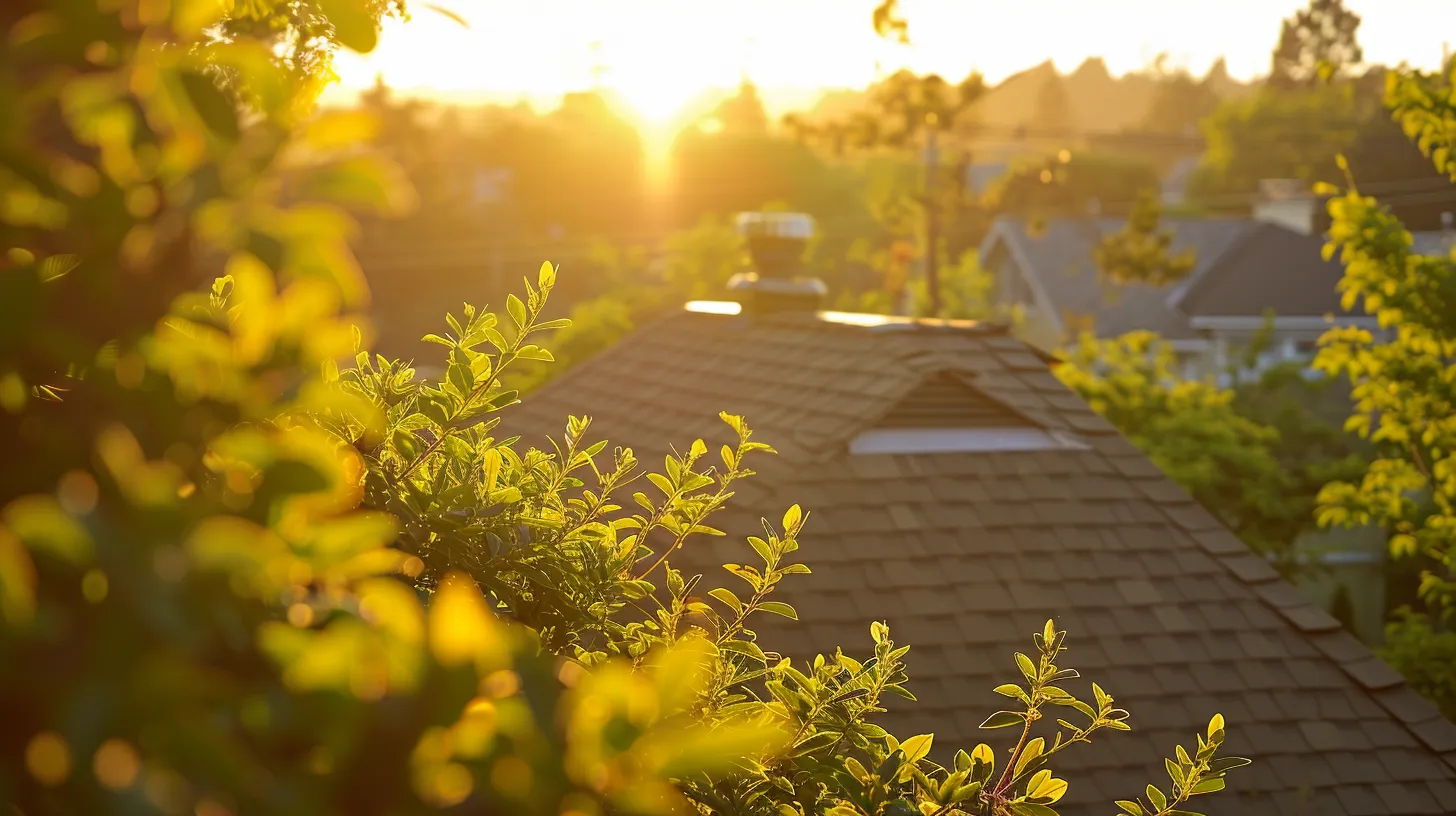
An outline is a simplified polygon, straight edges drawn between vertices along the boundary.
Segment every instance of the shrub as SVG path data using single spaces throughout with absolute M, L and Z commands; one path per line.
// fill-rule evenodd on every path
M 739 443 L 710 471 L 701 442 L 645 478 L 663 497 L 631 496 L 643 511 L 629 516 L 614 503 L 638 473 L 631 451 L 617 449 L 602 468 L 585 420 L 572 420 L 552 455 L 491 438 L 496 413 L 515 400 L 500 378 L 516 361 L 550 356 L 533 342 L 556 269 L 545 266 L 524 300 L 508 299 L 509 341 L 494 314 L 468 309 L 435 341 L 448 349 L 444 377 L 420 382 L 408 366 L 367 355 L 349 313 L 366 295 L 347 247 L 349 221 L 326 200 L 391 211 L 408 201 L 389 166 L 354 151 L 368 125 L 348 114 L 301 122 L 313 79 L 291 56 L 229 21 L 233 39 L 214 39 L 220 3 L 50 3 L 12 26 L 0 120 L 5 121 L 3 237 L 9 266 L 0 277 L 0 447 L 12 463 L 0 488 L 0 664 L 25 670 L 0 673 L 0 797 L 25 813 L 412 813 L 451 808 L 514 813 L 657 813 L 707 807 L 721 813 L 1047 813 L 1067 787 L 1042 766 L 1057 752 L 1102 730 L 1127 730 L 1126 716 L 1098 686 L 1087 704 L 1054 686 L 1076 674 L 1055 664 L 1065 635 L 1049 625 L 1036 636 L 1037 656 L 1016 656 L 1026 683 L 997 689 L 1018 704 L 989 718 L 986 728 L 1023 726 L 1009 763 L 997 776 L 989 746 L 958 754 L 949 768 L 929 763 L 930 734 L 899 741 L 872 723 L 883 694 L 906 694 L 905 648 L 872 624 L 872 658 L 819 657 L 802 671 L 765 650 L 745 626 L 751 615 L 794 613 L 770 595 L 780 580 L 808 569 L 793 558 L 805 516 L 796 506 L 754 543 L 763 566 L 732 567 L 748 590 L 692 600 L 696 582 L 665 563 L 677 542 L 700 533 L 765 446 L 734 416 Z M 1171 793 L 1148 787 L 1146 812 L 1166 813 L 1195 795 L 1218 789 L 1237 758 L 1214 758 L 1224 730 L 1217 715 L 1195 749 L 1169 761 Z M 362 0 L 287 5 L 268 30 L 328 31 L 364 50 L 374 42 L 380 5 Z M 291 208 L 272 203 L 274 166 L 296 146 L 310 152 Z M 1051 743 L 1030 734 L 1049 706 L 1069 707 L 1088 721 L 1061 725 Z M 207 290 L 199 257 L 217 256 L 225 273 Z M 634 620 L 635 601 L 659 606 Z

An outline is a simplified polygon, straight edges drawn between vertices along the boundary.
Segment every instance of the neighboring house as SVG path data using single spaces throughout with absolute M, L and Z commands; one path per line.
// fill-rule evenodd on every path
M 1336 286 L 1344 270 L 1337 260 L 1326 261 L 1322 255 L 1323 239 L 1257 218 L 1164 219 L 1163 225 L 1172 235 L 1171 251 L 1193 250 L 1197 263 L 1190 276 L 1166 287 L 1104 282 L 1094 264 L 1094 251 L 1105 237 L 1121 231 L 1125 221 L 1111 218 L 1059 218 L 1034 227 L 1023 219 L 1002 218 L 994 224 L 981 249 L 982 265 L 995 275 L 998 303 L 1021 308 L 1036 333 L 1032 341 L 1050 349 L 1074 340 L 1079 330 L 1089 328 L 1102 339 L 1137 330 L 1152 330 L 1171 342 L 1190 376 L 1220 375 L 1264 325 L 1266 312 L 1274 312 L 1272 343 L 1263 363 L 1313 357 L 1318 338 L 1334 324 L 1379 328 L 1372 316 L 1343 312 Z
M 726 537 L 693 539 L 671 560 L 674 567 L 706 575 L 696 594 L 735 581 L 716 565 L 756 563 L 745 538 L 798 502 L 810 514 L 798 554 L 813 574 L 788 576 L 773 595 L 798 609 L 799 623 L 763 619 L 757 626 L 763 647 L 804 662 L 817 653 L 869 654 L 869 622 L 886 620 L 897 643 L 909 645 L 909 681 L 920 702 L 891 701 L 882 723 L 901 736 L 934 732 L 937 760 L 982 741 L 1007 749 L 1006 733 L 981 731 L 978 723 L 1007 702 L 991 690 L 1018 677 L 1012 657 L 1049 616 L 1070 632 L 1064 664 L 1085 673 L 1072 687 L 1081 695 L 1095 679 L 1132 713 L 1132 733 L 1112 734 L 1058 756 L 1055 768 L 1073 784 L 1058 810 L 1066 816 L 1108 813 L 1113 799 L 1136 797 L 1147 782 L 1167 783 L 1160 758 L 1201 732 L 1211 713 L 1222 712 L 1231 724 L 1227 752 L 1253 758 L 1253 766 L 1232 776 L 1230 790 L 1192 803 L 1203 814 L 1403 816 L 1456 813 L 1456 729 L 1324 611 L 1309 603 L 1049 372 L 1049 359 L 998 326 L 816 311 L 824 289 L 793 278 L 791 268 L 735 281 L 739 302 L 692 303 L 567 372 L 506 414 L 501 432 L 547 450 L 569 414 L 592 416 L 591 437 L 630 447 L 648 468 L 702 436 L 712 450 L 729 438 L 718 411 L 741 414 L 778 456 L 762 455 L 722 516 L 712 522 Z
M 1362 311 L 1344 312 L 1336 286 L 1344 271 L 1338 258 L 1325 261 L 1323 201 L 1299 193 L 1299 185 L 1272 179 L 1264 184 L 1264 197 L 1250 218 L 1168 218 L 1162 224 L 1172 235 L 1171 251 L 1193 250 L 1198 264 L 1186 279 L 1168 286 L 1114 285 L 1101 280 L 1094 264 L 1094 250 L 1105 236 L 1121 231 L 1125 221 L 1111 218 L 1059 218 L 1034 227 L 1023 219 L 997 219 L 981 249 L 982 265 L 995 276 L 998 303 L 1024 313 L 1024 337 L 1047 350 L 1058 348 L 1087 328 L 1103 339 L 1138 330 L 1154 331 L 1172 344 L 1186 377 L 1212 376 L 1228 384 L 1230 367 L 1273 312 L 1271 346 L 1259 356 L 1254 373 L 1279 362 L 1312 360 L 1319 339 L 1332 325 L 1356 325 L 1379 332 L 1378 321 Z M 1385 614 L 1385 585 L 1379 566 L 1385 559 L 1385 537 L 1374 530 L 1312 534 L 1302 543 L 1319 552 L 1326 572 L 1300 581 L 1306 592 L 1330 605 L 1342 585 L 1353 603 L 1356 631 L 1368 642 L 1380 642 Z M 1414 249 L 1427 255 L 1450 252 L 1453 232 L 1416 233 Z

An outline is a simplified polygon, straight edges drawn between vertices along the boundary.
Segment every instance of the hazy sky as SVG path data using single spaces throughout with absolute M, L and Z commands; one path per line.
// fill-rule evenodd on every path
M 958 79 L 975 67 L 993 81 L 1051 57 L 1062 71 L 1070 71 L 1088 56 L 1103 56 L 1114 74 L 1139 69 L 1160 51 L 1200 73 L 1223 54 L 1234 77 L 1246 78 L 1266 72 L 1281 20 L 1308 2 L 1300 0 L 901 0 L 911 25 L 912 45 L 906 48 L 877 39 L 869 18 L 876 0 L 436 0 L 471 21 L 469 30 L 417 5 L 413 22 L 386 29 L 380 48 L 366 59 L 349 56 L 339 61 L 345 87 L 368 85 L 378 71 L 395 87 L 518 94 L 541 98 L 592 86 L 594 65 L 602 80 L 649 117 L 664 117 L 705 87 L 736 85 L 742 71 L 767 90 L 859 86 L 873 80 L 878 72 L 906 66 Z M 1456 0 L 1346 0 L 1347 6 L 1364 17 L 1359 36 L 1368 61 L 1437 66 L 1446 39 L 1456 42 Z

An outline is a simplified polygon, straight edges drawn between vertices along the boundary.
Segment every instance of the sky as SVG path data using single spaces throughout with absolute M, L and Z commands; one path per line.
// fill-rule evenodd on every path
M 468 29 L 415 3 L 411 22 L 387 25 L 378 50 L 366 57 L 344 54 L 337 63 L 341 81 L 334 94 L 352 94 L 381 74 L 391 86 L 411 92 L 526 99 L 540 106 L 567 92 L 600 85 L 614 90 L 647 120 L 666 120 L 703 89 L 735 87 L 744 76 L 756 82 L 770 103 L 830 88 L 861 87 L 901 67 L 958 79 L 977 69 L 991 82 L 1049 59 L 1066 73 L 1090 56 L 1101 56 L 1115 75 L 1140 69 L 1166 51 L 1173 62 L 1200 74 L 1222 54 L 1235 78 L 1246 79 L 1266 72 L 1281 20 L 1308 3 L 1302 0 L 901 0 L 913 40 L 908 47 L 876 38 L 870 22 L 875 0 L 435 0 L 470 22 Z M 1358 36 L 1369 62 L 1436 67 L 1446 39 L 1456 45 L 1456 3 L 1451 0 L 1346 0 L 1346 6 L 1364 18 Z

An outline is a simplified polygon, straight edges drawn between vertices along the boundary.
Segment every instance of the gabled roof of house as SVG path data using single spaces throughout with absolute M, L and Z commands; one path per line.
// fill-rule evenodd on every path
M 1059 314 L 1091 318 L 1097 334 L 1107 337 L 1135 330 L 1152 330 L 1171 340 L 1195 336 L 1189 319 L 1203 317 L 1261 317 L 1269 308 L 1282 317 L 1315 317 L 1342 313 L 1335 287 L 1343 271 L 1338 260 L 1325 261 L 1321 254 L 1323 238 L 1301 235 L 1277 225 L 1241 218 L 1168 218 L 1163 223 L 1173 236 L 1171 251 L 1193 250 L 1198 264 L 1186 279 L 1169 285 L 1114 284 L 1101 280 L 1093 261 L 1095 249 L 1104 237 L 1122 230 L 1125 220 L 1108 218 L 1052 218 L 1035 231 L 1025 219 L 1003 218 L 997 220 L 982 247 L 983 260 L 1003 245 L 1017 266 L 1043 291 Z
M 1132 712 L 1133 732 L 1108 736 L 1057 763 L 1074 783 L 1061 811 L 1068 816 L 1108 812 L 1111 800 L 1137 794 L 1148 781 L 1166 781 L 1160 758 L 1199 731 L 1216 710 L 1230 720 L 1229 752 L 1256 760 L 1223 794 L 1196 803 L 1208 814 L 1407 814 L 1456 812 L 1456 729 L 1330 616 L 1307 601 L 1054 377 L 1047 361 L 998 327 L 820 313 L 755 317 L 685 311 L 659 320 L 544 387 L 506 417 L 502 430 L 544 447 L 571 412 L 593 416 L 592 436 L 632 447 L 647 464 L 701 436 L 713 446 L 730 440 L 717 412 L 739 413 L 780 455 L 761 459 L 717 525 L 729 536 L 693 540 L 672 562 L 681 569 L 706 572 L 702 590 L 731 581 L 716 565 L 754 562 L 744 538 L 797 502 L 811 513 L 800 550 L 814 574 L 785 579 L 778 596 L 798 608 L 800 623 L 759 622 L 764 647 L 801 659 L 842 646 L 852 654 L 869 650 L 869 622 L 886 619 L 897 642 L 910 645 L 909 672 L 918 703 L 893 702 L 885 724 L 900 735 L 935 732 L 937 752 L 986 741 L 1002 749 L 1002 733 L 978 731 L 978 724 L 1004 701 L 991 690 L 1016 675 L 1011 658 L 1048 616 L 1070 631 L 1066 663 L 1099 682 Z M 1069 443 L 1012 450 L 856 455 L 850 448 L 872 430 L 926 432 L 926 418 L 964 434 L 983 434 L 996 423 L 1041 429 Z

